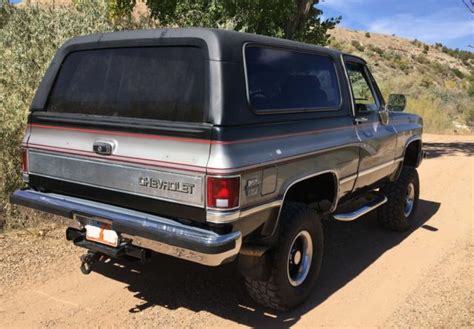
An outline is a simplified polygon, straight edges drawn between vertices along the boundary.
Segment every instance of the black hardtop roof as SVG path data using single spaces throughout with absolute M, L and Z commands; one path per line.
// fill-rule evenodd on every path
M 242 73 L 243 52 L 242 48 L 244 44 L 251 43 L 271 47 L 279 47 L 303 51 L 323 53 L 336 59 L 345 54 L 340 51 L 300 42 L 254 34 L 225 30 L 205 28 L 169 28 L 163 29 L 136 30 L 94 34 L 75 37 L 67 41 L 56 53 L 37 90 L 30 107 L 31 111 L 44 110 L 49 93 L 54 83 L 57 74 L 65 58 L 71 52 L 83 50 L 91 50 L 105 48 L 136 47 L 162 46 L 166 45 L 173 46 L 198 46 L 207 49 L 204 55 L 208 56 L 208 60 L 238 64 L 239 69 L 234 68 L 233 75 L 226 77 L 233 82 L 228 82 L 228 86 L 235 84 L 237 79 L 243 79 L 243 76 L 234 76 Z M 234 103 L 235 99 L 242 99 L 246 96 L 240 90 L 226 95 L 230 103 Z M 241 121 L 248 120 L 240 117 Z M 226 66 L 230 70 L 233 66 Z M 250 112 L 245 114 L 250 116 Z
M 283 47 L 306 51 L 316 51 L 334 56 L 340 56 L 342 53 L 340 51 L 314 45 L 284 39 L 228 30 L 205 28 L 167 28 L 163 29 L 134 30 L 104 33 L 99 33 L 71 38 L 63 45 L 62 50 L 66 53 L 83 48 L 92 48 L 115 47 L 145 44 L 149 45 L 158 44 L 174 39 L 184 39 L 178 43 L 186 45 L 189 39 L 189 45 L 193 45 L 192 40 L 201 40 L 208 49 L 209 59 L 214 60 L 223 61 L 240 62 L 242 59 L 242 45 L 245 43 L 252 43 L 276 47 Z

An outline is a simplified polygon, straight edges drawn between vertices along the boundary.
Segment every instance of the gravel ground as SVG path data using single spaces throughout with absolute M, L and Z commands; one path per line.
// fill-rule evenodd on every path
M 49 278 L 43 274 L 51 272 L 58 272 L 65 268 L 65 264 L 74 260 L 76 264 L 81 251 L 65 240 L 65 225 L 50 223 L 44 223 L 35 228 L 31 228 L 11 231 L 6 233 L 0 233 L 0 295 L 6 291 L 10 293 L 19 289 L 26 283 L 31 281 L 40 282 Z
M 426 273 L 417 289 L 407 297 L 403 304 L 390 318 L 387 322 L 387 326 L 402 327 L 408 324 L 415 327 L 455 327 L 459 328 L 464 327 L 474 327 L 474 270 L 473 266 L 474 252 L 474 245 L 472 244 L 461 244 L 452 249 L 439 263 L 440 266 L 435 268 L 432 272 Z

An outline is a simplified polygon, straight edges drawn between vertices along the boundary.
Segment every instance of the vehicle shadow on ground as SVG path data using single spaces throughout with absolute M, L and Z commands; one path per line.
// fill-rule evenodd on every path
M 474 156 L 474 143 L 457 142 L 445 143 L 432 142 L 428 143 L 423 143 L 423 149 L 427 154 L 427 159 L 440 157 L 445 156 L 453 156 L 457 155 L 470 156 Z
M 402 233 L 386 231 L 378 227 L 374 214 L 366 216 L 354 222 L 345 223 L 327 220 L 324 225 L 325 237 L 325 250 L 322 267 L 317 287 L 306 303 L 291 313 L 279 313 L 259 307 L 248 297 L 243 286 L 243 281 L 233 263 L 215 268 L 201 266 L 162 255 L 154 255 L 151 262 L 146 264 L 123 260 L 115 262 L 115 266 L 109 263 L 95 265 L 94 271 L 105 276 L 126 283 L 129 291 L 142 301 L 130 307 L 128 312 L 137 313 L 153 306 L 160 306 L 169 309 L 185 308 L 195 312 L 205 311 L 226 319 L 252 327 L 259 326 L 286 327 L 293 325 L 306 313 L 320 304 L 361 273 L 387 251 L 399 244 L 414 231 L 421 228 L 436 234 L 437 228 L 425 224 L 439 209 L 440 203 L 424 200 L 420 200 L 416 223 L 412 229 Z

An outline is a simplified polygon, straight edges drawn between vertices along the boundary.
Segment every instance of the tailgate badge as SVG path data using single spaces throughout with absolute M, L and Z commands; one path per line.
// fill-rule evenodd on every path
M 93 145 L 93 151 L 98 154 L 103 155 L 111 155 L 114 148 L 114 143 L 110 142 L 102 141 L 95 141 Z

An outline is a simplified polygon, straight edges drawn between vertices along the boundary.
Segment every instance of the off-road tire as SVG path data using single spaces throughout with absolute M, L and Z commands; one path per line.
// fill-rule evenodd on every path
M 399 177 L 396 181 L 388 183 L 380 190 L 388 199 L 388 200 L 385 204 L 378 208 L 377 213 L 378 221 L 381 226 L 388 229 L 398 231 L 404 231 L 408 229 L 412 226 L 417 211 L 419 198 L 419 178 L 416 168 L 408 166 L 404 166 Z M 414 202 L 410 213 L 407 217 L 404 213 L 405 209 L 407 188 L 411 182 L 414 187 Z
M 282 311 L 287 311 L 301 304 L 309 295 L 316 282 L 321 266 L 323 247 L 323 232 L 321 222 L 317 213 L 305 204 L 292 202 L 286 202 L 283 207 L 279 222 L 277 242 L 274 247 L 270 250 L 271 254 L 270 277 L 265 281 L 256 280 L 249 278 L 245 278 L 245 282 L 248 293 L 257 303 L 269 308 Z M 313 247 L 311 262 L 307 276 L 301 284 L 296 286 L 291 285 L 288 276 L 288 256 L 295 237 L 303 231 L 308 232 L 311 238 Z

